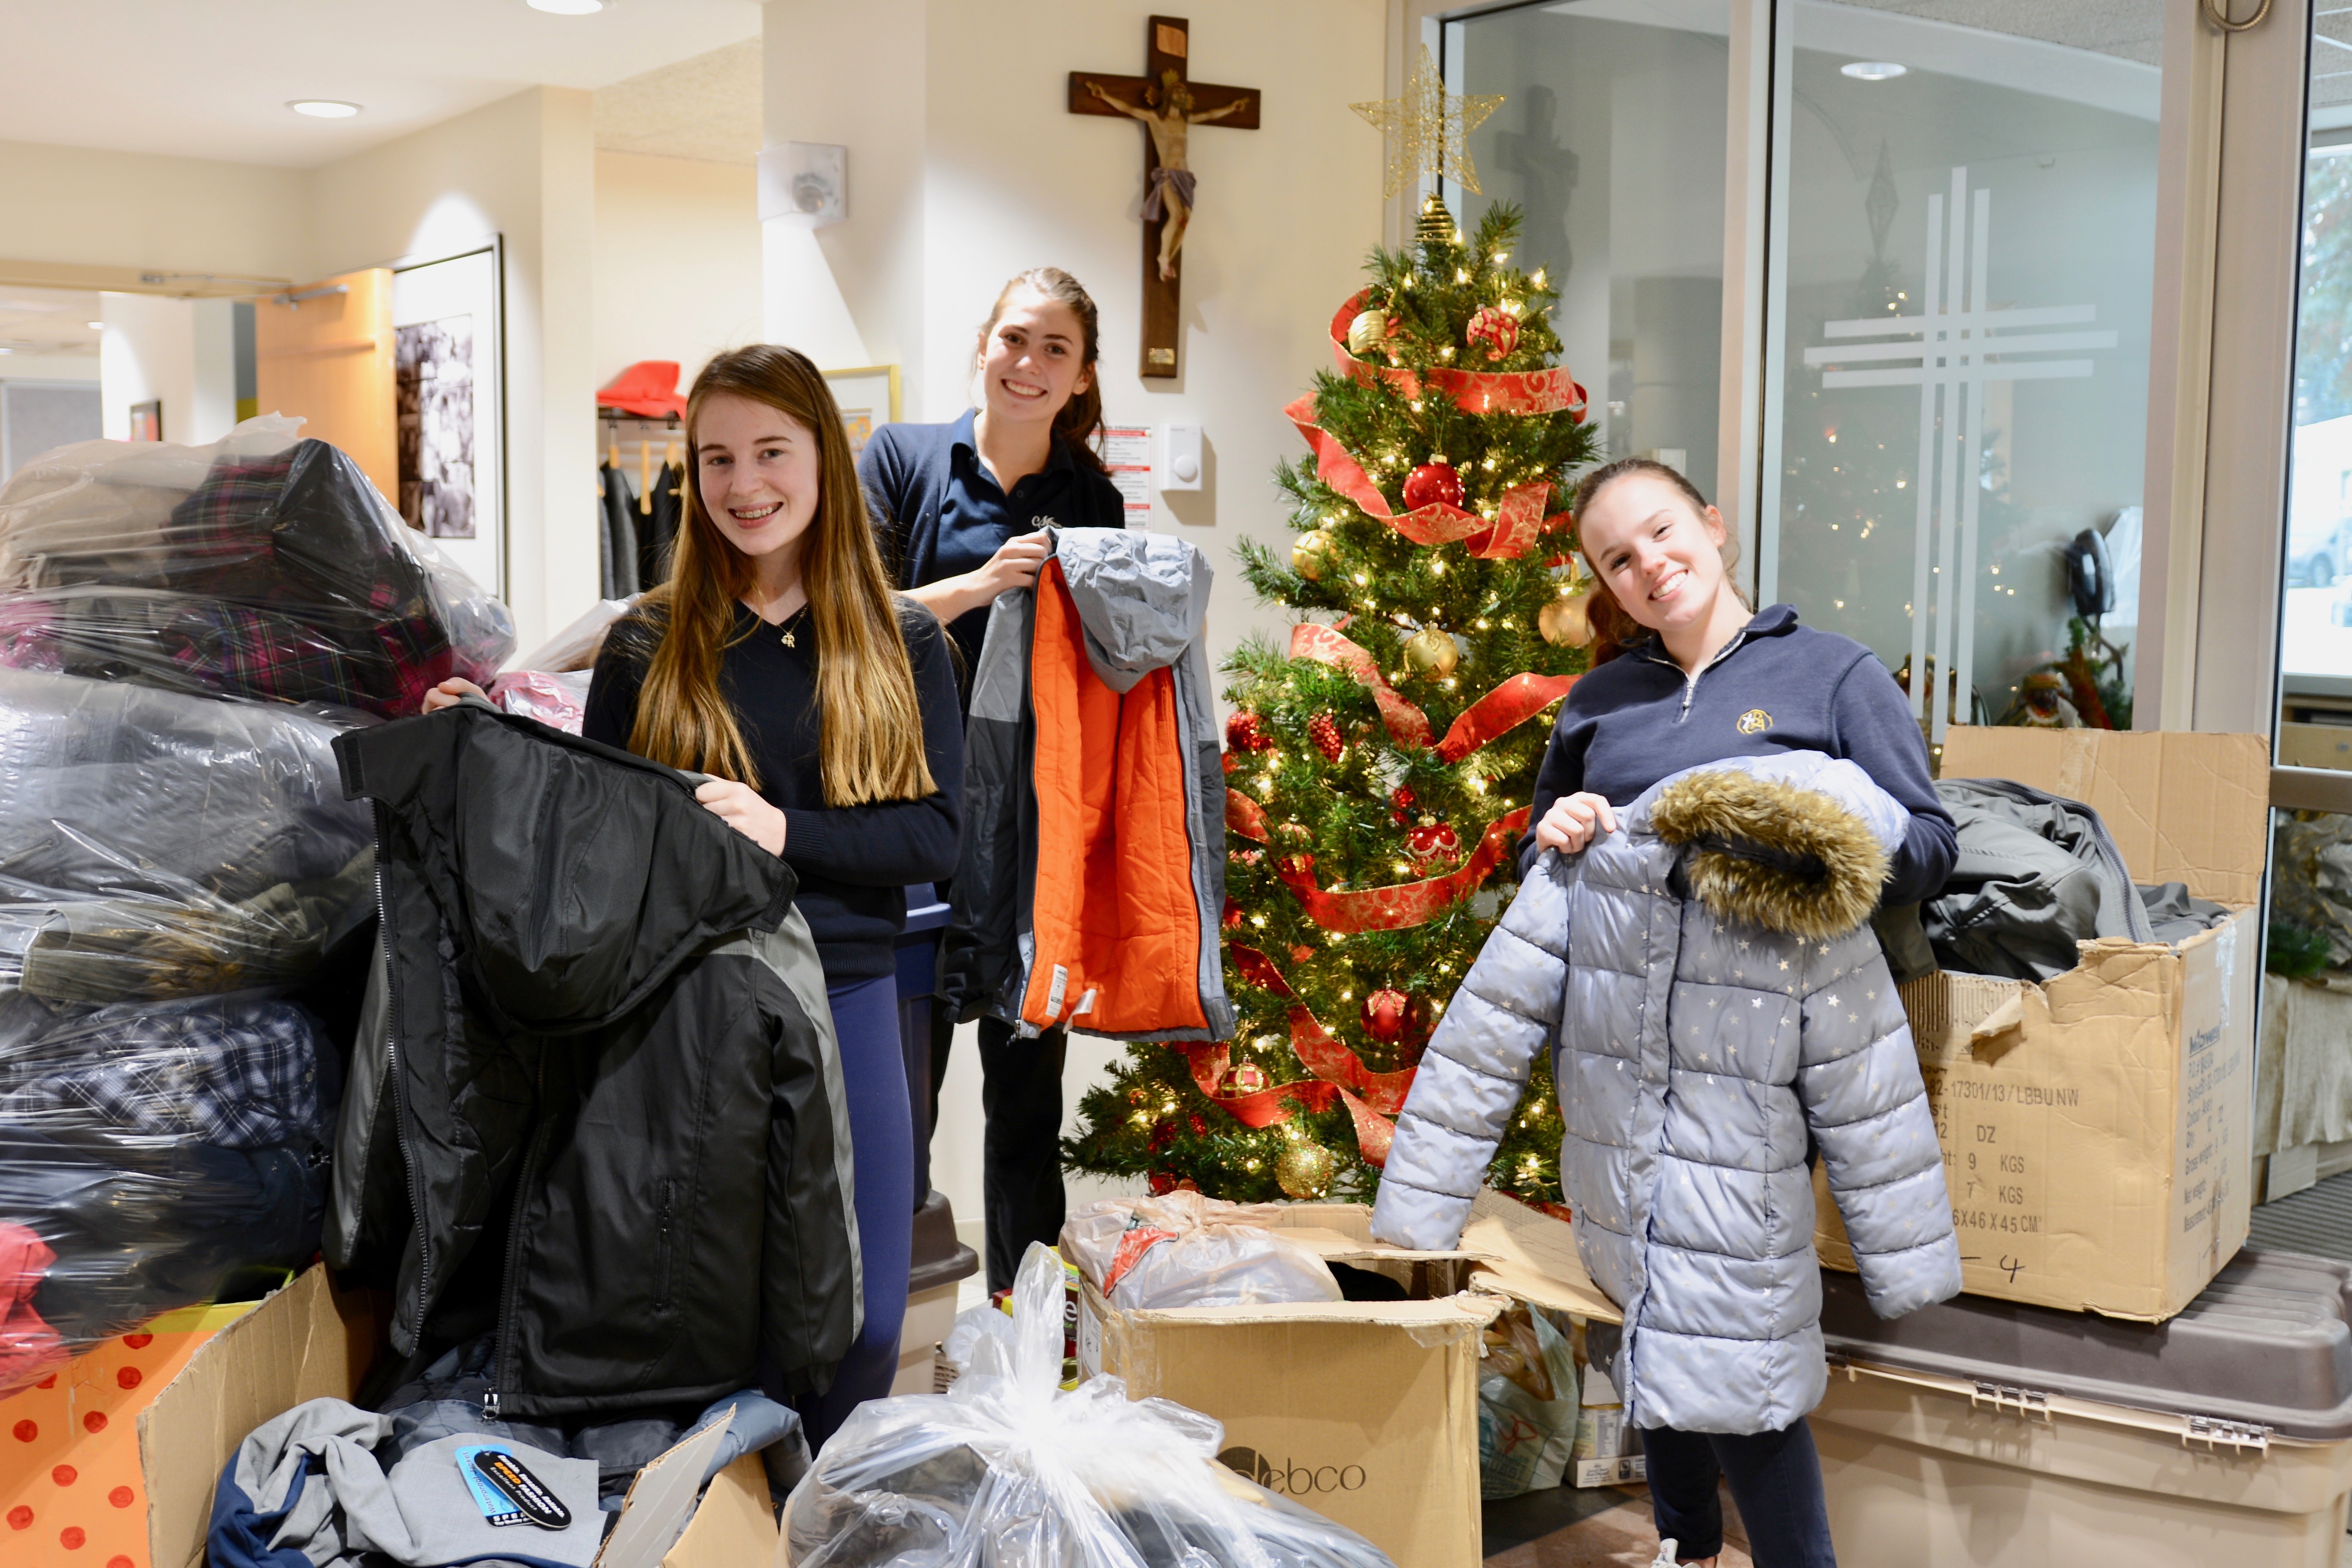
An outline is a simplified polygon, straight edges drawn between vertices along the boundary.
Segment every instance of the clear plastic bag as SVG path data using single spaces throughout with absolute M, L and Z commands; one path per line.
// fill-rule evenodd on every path
M 97 1004 L 299 984 L 331 947 L 373 911 L 373 826 L 364 804 L 345 800 L 331 742 L 354 720 L 271 705 L 206 700 L 128 685 L 0 668 L 0 984 L 52 1003 Z
M 516 669 L 565 673 L 592 670 L 612 626 L 641 601 L 642 595 L 626 598 L 603 599 L 515 664 Z
M 388 717 L 415 713 L 432 686 L 452 674 L 487 683 L 513 647 L 511 616 L 427 540 L 407 528 L 348 456 L 323 442 L 298 439 L 299 422 L 273 416 L 247 421 L 212 447 L 89 441 L 57 449 L 25 464 L 0 490 L 0 666 L 135 682 L 193 694 L 345 705 Z
M 318 1247 L 334 1121 L 341 1102 L 340 1059 L 316 1018 L 298 1004 L 257 993 L 99 1008 L 52 1008 L 17 992 L 0 991 L 0 1396 L 46 1375 L 69 1355 L 176 1308 L 209 1301 L 239 1284 L 259 1285 L 305 1263 Z
M 1309 1248 L 1264 1224 L 1276 1212 L 1273 1205 L 1243 1205 L 1185 1191 L 1160 1196 L 1112 1199 L 1084 1205 L 1067 1216 L 1060 1239 L 1063 1248 L 1114 1307 L 1129 1310 L 1340 1300 L 1343 1293 L 1327 1264 Z
M 1543 1310 L 1517 1302 L 1492 1323 L 1483 1336 L 1478 1387 L 1481 1496 L 1491 1501 L 1559 1485 L 1576 1440 L 1580 1415 L 1580 1389 L 1572 1342 Z
M 1390 1560 L 1360 1537 L 1245 1479 L 1215 1462 L 1223 1433 L 1216 1421 L 1163 1399 L 1129 1402 L 1120 1380 L 1102 1376 L 1061 1392 L 1063 1267 L 1050 1248 L 1033 1244 L 1015 1283 L 1013 1340 L 988 1335 L 974 1345 L 972 1364 L 945 1394 L 890 1396 L 858 1407 L 785 1504 L 782 1562 L 789 1568 L 1394 1568 Z
M 531 719 L 572 734 L 581 734 L 584 724 L 584 709 L 590 684 L 589 671 L 555 671 L 532 669 L 504 672 L 488 687 L 487 694 L 502 710 Z

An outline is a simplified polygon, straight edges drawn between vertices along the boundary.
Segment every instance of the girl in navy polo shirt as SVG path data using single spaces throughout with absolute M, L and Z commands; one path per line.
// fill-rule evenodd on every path
M 964 708 L 995 596 L 1033 583 L 1045 555 L 1045 527 L 1124 527 L 1123 501 L 1089 442 L 1101 424 L 1097 307 L 1078 281 L 1059 268 L 1042 268 L 1021 273 L 1003 288 L 974 350 L 981 406 L 945 425 L 890 425 L 874 433 L 857 468 L 882 547 L 900 590 L 938 614 L 962 656 L 958 687 Z M 1009 1288 L 1029 1241 L 1055 1242 L 1066 1213 L 1058 1151 L 1066 1034 L 1057 1028 L 1032 1040 L 1015 1039 L 1010 1025 L 984 1016 L 979 1024 L 986 1127 L 983 1155 L 988 1276 L 992 1289 Z M 932 1041 L 932 1121 L 952 1035 L 952 1021 L 934 1014 Z

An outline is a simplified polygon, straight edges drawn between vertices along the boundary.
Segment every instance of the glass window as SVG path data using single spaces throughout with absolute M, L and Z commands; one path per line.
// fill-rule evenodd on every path
M 2352 768 L 2352 9 L 2323 5 L 2315 18 L 2291 447 L 2285 584 L 2281 610 L 2282 719 L 2278 761 L 2288 765 Z
M 1856 5 L 1799 0 L 1780 7 L 1769 244 L 1759 584 L 1764 599 L 1793 602 L 1808 623 L 1856 637 L 1900 674 L 1934 740 L 1950 721 L 2128 726 L 2148 391 L 2163 0 L 2114 0 L 2099 6 L 1989 8 L 1962 0 L 1893 0 Z
M 1490 204 L 1510 201 L 1524 211 L 1523 264 L 1544 268 L 1561 297 L 1553 320 L 1569 369 L 1586 388 L 1607 456 L 1654 455 L 1688 474 L 1706 494 L 1717 494 L 1729 18 L 1729 0 L 1570 0 L 1487 14 L 1446 25 L 1444 68 L 1450 92 L 1505 95 L 1506 102 L 1467 138 L 1478 194 L 1448 178 L 1441 194 L 1465 227 L 1473 227 Z

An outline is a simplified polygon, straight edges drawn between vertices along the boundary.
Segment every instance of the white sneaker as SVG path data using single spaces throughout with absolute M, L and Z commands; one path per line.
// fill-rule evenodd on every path
M 1658 1552 L 1650 1568 L 1677 1568 L 1676 1558 L 1677 1541 L 1673 1538 L 1664 1538 L 1660 1541 Z

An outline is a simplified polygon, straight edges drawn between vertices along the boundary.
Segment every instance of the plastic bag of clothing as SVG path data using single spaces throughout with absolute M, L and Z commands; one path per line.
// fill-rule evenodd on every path
M 591 672 L 522 670 L 503 673 L 487 688 L 488 697 L 504 711 L 530 718 L 572 734 L 582 734 Z
M 427 690 L 451 674 L 486 683 L 513 647 L 511 616 L 429 542 L 406 527 L 350 457 L 324 442 L 298 439 L 299 422 L 273 416 L 248 421 L 208 448 L 89 441 L 57 449 L 24 465 L 0 490 L 0 666 L 142 683 L 192 694 L 347 705 L 385 716 L 415 712 Z
M 1559 1485 L 1577 1437 L 1580 1415 L 1580 1389 L 1572 1342 L 1543 1310 L 1516 1303 L 1484 1331 L 1478 1387 L 1481 1498 L 1496 1500 Z
M 226 1289 L 302 1266 L 318 1249 L 331 1137 L 341 1098 L 341 1061 L 315 1017 L 296 1003 L 257 994 L 92 1008 L 52 1009 L 17 992 L 0 991 L 0 1395 L 45 1375 L 68 1356 L 170 1310 L 215 1300 Z
M 277 706 L 206 700 L 132 686 L 0 668 L 0 982 L 47 1002 L 88 1005 L 298 984 L 330 947 L 362 923 L 373 909 L 373 827 L 366 804 L 345 801 L 331 742 L 352 721 Z
M 1391 1561 L 1360 1537 L 1236 1475 L 1215 1461 L 1223 1433 L 1218 1422 L 1161 1398 L 1130 1402 L 1119 1379 L 1099 1376 L 1066 1394 L 1055 1388 L 1062 1350 L 1062 1266 L 1048 1247 L 1032 1245 L 1015 1283 L 1013 1345 L 990 1339 L 976 1346 L 973 1363 L 946 1394 L 891 1396 L 857 1408 L 784 1507 L 782 1563 L 789 1568 L 936 1568 L 983 1563 L 1000 1568 L 1387 1568 Z
M 1069 1215 L 1060 1236 L 1062 1247 L 1113 1306 L 1127 1310 L 1204 1306 L 1234 1306 L 1342 1300 L 1342 1290 L 1323 1258 L 1301 1243 L 1267 1226 L 1275 1206 L 1238 1205 L 1181 1190 L 1162 1196 L 1109 1199 L 1085 1205 Z

